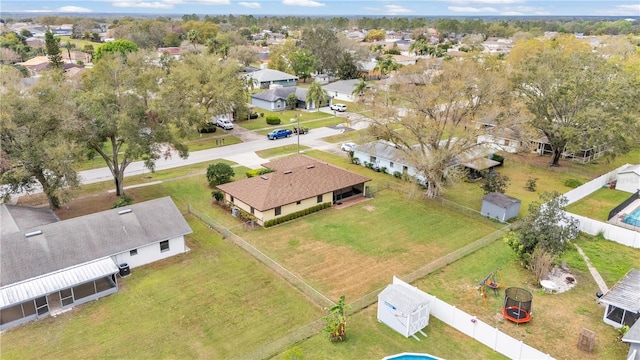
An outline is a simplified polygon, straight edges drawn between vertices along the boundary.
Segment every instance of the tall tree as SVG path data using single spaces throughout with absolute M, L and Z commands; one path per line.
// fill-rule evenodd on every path
M 240 68 L 235 60 L 219 61 L 214 57 L 198 54 L 188 54 L 180 61 L 171 64 L 170 75 L 164 81 L 165 86 L 161 94 L 163 101 L 163 112 L 171 118 L 178 119 L 183 122 L 181 128 L 186 129 L 190 126 L 200 126 L 210 121 L 213 116 L 235 113 L 247 114 L 245 91 L 246 87 L 245 80 L 238 75 Z M 193 104 L 189 106 L 184 104 Z
M 311 73 L 315 70 L 317 63 L 317 59 L 306 49 L 299 49 L 292 53 L 290 59 L 291 66 L 296 76 L 297 76 L 305 82 L 309 78 L 311 77 Z
M 269 69 L 279 70 L 280 71 L 289 73 L 293 72 L 290 59 L 292 54 L 297 50 L 296 46 L 294 41 L 289 39 L 283 43 L 278 45 L 272 46 L 270 50 L 270 61 L 268 65 Z
M 402 66 L 397 64 L 391 55 L 387 55 L 386 57 L 381 57 L 377 59 L 376 65 L 374 69 L 375 71 L 379 71 L 382 76 L 385 76 L 392 72 L 392 71 L 397 70 Z
M 138 46 L 134 43 L 130 41 L 126 40 L 115 40 L 107 43 L 98 47 L 93 57 L 95 60 L 99 60 L 106 54 L 120 54 L 122 58 L 126 58 L 128 53 L 130 53 L 138 51 Z
M 149 53 L 129 53 L 124 62 L 120 54 L 103 53 L 102 57 L 85 77 L 83 87 L 77 99 L 79 115 L 70 130 L 76 138 L 102 157 L 113 176 L 117 195 L 124 195 L 124 171 L 134 161 L 144 159 L 147 167 L 153 171 L 156 160 L 162 155 L 169 156 L 168 149 L 177 149 L 181 157 L 186 158 L 188 154 L 187 147 L 179 140 L 180 131 L 185 127 L 183 122 L 165 109 L 166 103 L 162 97 L 166 83 L 160 80 L 166 73 L 162 68 L 151 63 Z M 186 101 L 172 104 L 174 112 L 180 112 L 183 107 L 192 104 Z
M 70 56 L 71 49 L 75 48 L 76 47 L 75 43 L 70 43 L 72 42 L 68 41 L 65 44 L 65 48 L 67 51 L 68 55 L 68 59 L 71 63 L 71 54 Z
M 323 88 L 321 82 L 315 81 L 309 86 L 306 98 L 307 103 L 311 103 L 311 106 L 317 110 L 324 104 L 328 101 L 329 96 Z
M 320 73 L 327 73 L 331 74 L 335 73 L 343 51 L 338 40 L 336 33 L 331 29 L 323 27 L 304 28 L 301 36 L 302 46 L 310 51 L 318 60 L 317 71 Z
M 78 185 L 78 177 L 72 166 L 79 154 L 80 147 L 75 145 L 73 139 L 66 137 L 64 129 L 74 116 L 74 105 L 72 97 L 74 90 L 65 80 L 61 73 L 50 73 L 40 78 L 36 86 L 23 91 L 15 87 L 2 95 L 4 105 L 0 107 L 0 139 L 2 146 L 3 165 L 0 169 L 1 183 L 8 186 L 3 188 L 8 191 L 2 194 L 5 201 L 12 194 L 33 191 L 38 183 L 47 197 L 51 209 L 59 208 L 60 204 L 70 199 L 72 190 Z
M 45 36 L 46 52 L 50 63 L 53 68 L 59 69 L 63 69 L 63 63 L 59 45 L 60 43 L 60 38 L 54 36 L 54 34 L 51 30 L 47 30 Z
M 515 48 L 514 57 L 509 56 L 509 61 L 513 69 L 511 79 L 516 90 L 532 115 L 531 124 L 546 136 L 553 150 L 552 165 L 557 166 L 564 151 L 574 152 L 583 149 L 603 147 L 611 154 L 626 152 L 638 138 L 640 130 L 637 114 L 639 83 L 628 73 L 571 37 L 545 41 L 535 39 L 517 44 Z
M 421 71 L 415 74 L 412 83 L 395 85 L 386 91 L 379 91 L 374 102 L 376 107 L 372 113 L 376 115 L 371 130 L 373 135 L 397 144 L 397 148 L 405 154 L 410 166 L 416 169 L 418 181 L 426 188 L 425 196 L 430 197 L 438 197 L 446 186 L 456 182 L 463 173 L 454 165 L 463 159 L 477 147 L 477 138 L 481 130 L 475 128 L 474 120 L 489 117 L 500 123 L 506 119 L 510 119 L 511 115 L 506 113 L 509 96 L 508 86 L 500 75 L 502 69 L 498 68 L 494 69 L 488 68 L 483 60 L 464 59 L 460 61 L 446 61 L 442 63 L 441 71 Z M 406 115 L 398 116 L 397 106 L 402 106 L 406 111 Z
M 344 52 L 341 60 L 338 66 L 336 75 L 342 80 L 356 79 L 361 76 L 361 74 L 351 53 Z

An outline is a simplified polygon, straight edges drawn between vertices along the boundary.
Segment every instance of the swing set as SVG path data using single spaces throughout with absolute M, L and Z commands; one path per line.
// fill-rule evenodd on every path
M 487 305 L 487 288 L 493 289 L 494 295 L 498 296 L 498 289 L 501 287 L 506 287 L 506 282 L 505 284 L 504 278 L 499 268 L 497 268 L 493 271 L 482 280 L 475 289 L 470 292 L 468 299 L 470 299 L 477 291 L 483 299 L 485 306 Z

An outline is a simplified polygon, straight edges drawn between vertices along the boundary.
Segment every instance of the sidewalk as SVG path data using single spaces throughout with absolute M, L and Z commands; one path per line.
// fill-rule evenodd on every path
M 601 276 L 597 270 L 591 263 L 589 259 L 578 245 L 574 244 L 579 253 L 584 259 L 589 270 L 592 276 L 599 287 L 601 292 L 605 295 L 608 291 L 608 287 Z

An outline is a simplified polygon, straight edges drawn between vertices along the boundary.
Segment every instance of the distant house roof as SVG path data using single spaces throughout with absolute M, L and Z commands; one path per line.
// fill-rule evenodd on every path
M 279 87 L 277 88 L 271 89 L 263 92 L 251 95 L 252 98 L 258 99 L 266 101 L 273 102 L 279 100 L 286 100 L 289 94 L 295 93 L 297 99 L 301 101 L 306 101 L 306 96 L 309 89 L 297 87 Z
M 619 173 L 617 174 L 633 173 L 640 175 L 640 164 L 638 165 L 632 165 L 625 168 L 617 172 Z
M 157 51 L 160 54 L 167 53 L 171 55 L 181 55 L 182 51 L 183 50 L 179 47 L 160 47 L 162 48 L 158 48 Z
M 640 270 L 632 269 L 600 299 L 600 301 L 623 309 L 632 311 L 637 313 L 640 312 Z
M 387 141 L 381 140 L 371 142 L 355 146 L 355 150 L 363 153 L 382 158 L 394 161 L 401 163 L 407 164 L 407 160 L 405 153 L 397 148 L 395 144 Z
M 217 186 L 219 189 L 231 195 L 259 211 L 264 211 L 347 187 L 370 181 L 370 179 L 337 167 L 303 155 L 296 155 L 262 165 L 277 171 L 271 173 Z
M 520 200 L 501 193 L 493 192 L 483 196 L 483 201 L 487 201 L 500 207 L 506 209 L 517 203 L 521 203 Z
M 323 89 L 330 93 L 331 92 L 337 92 L 343 94 L 351 95 L 353 93 L 355 86 L 359 81 L 359 79 L 353 79 L 349 80 L 342 80 L 338 81 L 322 86 Z
M 14 208 L 8 212 L 18 226 L 18 231 L 3 235 L 0 239 L 0 287 L 44 275 L 74 266 L 94 261 L 109 256 L 156 242 L 166 240 L 191 233 L 190 228 L 169 196 L 141 203 L 57 222 L 47 223 L 49 215 L 36 214 L 34 225 L 29 227 L 21 227 L 25 221 L 17 218 L 19 214 Z M 125 209 L 132 211 L 120 214 Z
M 276 70 L 270 69 L 264 69 L 253 72 L 246 75 L 252 77 L 261 83 L 266 82 L 276 81 L 291 80 L 298 80 L 298 77 L 291 75 L 287 73 Z

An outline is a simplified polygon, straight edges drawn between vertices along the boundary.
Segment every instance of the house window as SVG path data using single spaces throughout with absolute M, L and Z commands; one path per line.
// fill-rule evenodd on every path
M 370 156 L 370 161 L 371 163 L 375 163 L 377 160 L 378 159 L 374 156 Z
M 138 254 L 138 253 L 137 249 L 134 249 L 130 251 L 130 256 L 134 256 Z
M 300 205 L 301 203 L 301 201 L 297 201 L 296 204 L 296 205 Z
M 403 174 L 407 174 L 408 172 L 408 168 L 407 166 L 403 166 Z
M 233 203 L 234 203 L 234 197 L 230 195 L 230 202 Z
M 253 216 L 255 212 L 255 211 L 253 207 L 250 208 L 250 212 Z
M 281 207 L 279 206 L 274 209 L 275 211 L 275 216 L 277 216 L 281 215 Z
M 392 168 L 394 167 L 394 163 L 392 162 L 390 162 L 389 167 Z
M 169 245 L 169 241 L 167 240 L 160 242 L 160 250 L 161 252 L 165 252 L 170 250 Z
M 507 146 L 511 145 L 510 144 L 510 141 L 506 139 L 504 141 L 504 145 Z
M 323 199 L 323 195 L 318 195 L 317 198 L 317 203 L 322 203 Z

